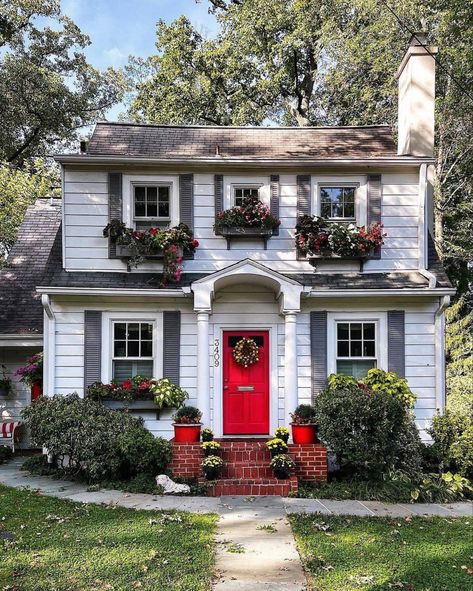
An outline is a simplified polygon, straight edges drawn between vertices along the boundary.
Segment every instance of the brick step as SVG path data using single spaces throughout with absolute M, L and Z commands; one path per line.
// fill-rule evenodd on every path
M 239 451 L 221 449 L 219 454 L 226 463 L 241 463 L 263 465 L 267 465 L 271 459 L 270 453 L 266 449 L 258 450 L 247 450 Z
M 288 496 L 290 492 L 296 492 L 298 488 L 297 477 L 291 475 L 291 478 L 286 480 L 279 480 L 275 478 L 256 478 L 251 479 L 247 478 L 221 479 L 213 481 L 207 481 L 204 479 L 198 479 L 202 483 L 206 483 L 208 487 L 208 496 L 214 497 L 221 496 L 249 496 L 247 495 L 262 496 L 266 495 L 275 496 Z
M 222 474 L 223 478 L 273 478 L 274 476 L 273 471 L 269 465 L 269 461 L 263 465 L 243 463 L 225 463 Z

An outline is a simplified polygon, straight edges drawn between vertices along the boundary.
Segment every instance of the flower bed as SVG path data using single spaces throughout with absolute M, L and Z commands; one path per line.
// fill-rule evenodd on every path
M 193 239 L 193 235 L 189 227 L 183 224 L 167 229 L 163 229 L 155 227 L 144 231 L 138 231 L 127 227 L 121 220 L 114 219 L 103 229 L 103 236 L 107 237 L 117 245 L 119 255 L 127 259 L 129 267 L 136 267 L 143 263 L 146 258 L 163 258 L 163 277 L 162 286 L 171 283 L 179 283 L 182 273 L 182 260 L 184 252 L 194 253 L 199 244 L 197 240 Z
M 315 258 L 366 258 L 373 254 L 384 242 L 383 224 L 379 223 L 371 224 L 368 228 L 364 226 L 358 227 L 354 224 L 330 222 L 326 219 L 313 216 L 304 215 L 299 218 L 296 227 L 296 246 L 300 254 Z

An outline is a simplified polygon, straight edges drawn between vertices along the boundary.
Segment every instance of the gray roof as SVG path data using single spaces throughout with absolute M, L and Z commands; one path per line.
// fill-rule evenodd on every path
M 7 266 L 0 271 L 0 334 L 43 334 L 43 312 L 40 297 L 36 292 L 36 286 L 40 284 L 51 257 L 53 244 L 57 241 L 56 236 L 60 236 L 61 208 L 57 201 L 52 204 L 46 199 L 41 199 L 27 209 L 25 218 L 19 230 L 17 239 L 7 259 Z
M 410 289 L 429 288 L 429 280 L 417 271 L 407 271 L 405 272 L 381 273 L 371 273 L 345 272 L 336 274 L 332 273 L 325 274 L 321 273 L 290 275 L 290 277 L 297 280 L 301 283 L 318 291 L 325 291 L 349 289 L 377 290 L 382 289 Z M 450 288 L 451 285 L 447 278 L 446 283 L 438 282 L 436 287 L 443 288 Z
M 87 146 L 87 155 L 98 156 L 136 157 L 141 158 L 179 160 L 194 160 L 216 158 L 216 151 L 225 160 L 275 160 L 290 161 L 297 160 L 379 158 L 397 158 L 397 151 L 391 128 L 387 125 L 351 127 L 236 127 L 147 125 L 126 123 L 98 122 Z

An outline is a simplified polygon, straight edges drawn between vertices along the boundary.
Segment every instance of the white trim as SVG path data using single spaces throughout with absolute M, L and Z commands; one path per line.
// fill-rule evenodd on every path
M 60 173 L 61 177 L 61 195 L 62 199 L 61 216 L 61 233 L 62 243 L 61 247 L 62 265 L 63 269 L 66 269 L 66 221 L 65 217 L 66 203 L 65 178 L 65 166 L 61 164 L 61 169 Z M 108 176 L 107 178 L 107 184 L 108 182 Z
M 419 223 L 418 232 L 419 254 L 419 269 L 428 270 L 428 225 L 426 217 L 428 210 L 428 184 L 427 179 L 428 169 L 427 164 L 422 164 L 419 169 Z
M 188 168 L 201 165 L 208 165 L 217 166 L 222 165 L 229 166 L 233 165 L 260 168 L 265 165 L 272 166 L 277 165 L 281 168 L 295 168 L 306 171 L 309 167 L 317 167 L 328 168 L 351 165 L 388 166 L 403 166 L 410 165 L 414 166 L 426 163 L 435 164 L 435 159 L 431 157 L 399 156 L 395 157 L 359 158 L 332 159 L 326 158 L 315 159 L 295 158 L 291 160 L 285 159 L 226 158 L 222 156 L 183 158 L 149 158 L 149 157 L 77 155 L 64 154 L 55 156 L 56 161 L 62 163 L 70 163 L 84 165 L 116 164 L 121 165 L 125 163 L 138 163 L 148 165 L 182 165 Z
M 388 353 L 387 330 L 387 312 L 341 312 L 329 312 L 327 316 L 327 376 L 336 372 L 337 362 L 336 345 L 336 324 L 343 321 L 352 322 L 361 321 L 366 322 L 370 321 L 376 323 L 376 350 L 377 368 L 388 370 Z M 363 360 L 364 358 L 359 358 L 359 360 Z M 365 358 L 368 360 L 373 358 Z
M 43 338 L 42 334 L 4 334 L 0 336 L 0 347 L 26 347 L 43 346 Z
M 123 211 L 123 221 L 129 227 L 134 227 L 134 220 L 132 202 L 133 204 L 133 185 L 155 185 L 163 184 L 170 185 L 170 215 L 169 222 L 170 226 L 176 226 L 179 222 L 179 175 L 161 175 L 142 173 L 144 174 L 123 175 L 122 203 Z
M 46 294 L 41 295 L 41 301 L 44 311 L 43 317 L 44 335 L 44 341 L 43 352 L 44 356 L 43 371 L 43 391 L 47 394 L 51 395 L 55 394 L 55 382 L 56 360 L 56 321 L 53 308 L 52 308 L 49 296 Z
M 91 287 L 87 288 L 65 287 L 53 287 L 39 286 L 36 290 L 39 294 L 62 295 L 84 295 L 123 296 L 150 297 L 181 298 L 187 296 L 183 288 L 171 289 L 127 289 L 105 288 L 95 288 Z
M 213 414 L 212 427 L 217 437 L 223 436 L 223 358 L 224 342 L 223 335 L 224 331 L 244 331 L 252 330 L 269 332 L 270 377 L 269 406 L 269 434 L 273 433 L 279 422 L 279 407 L 278 409 L 279 399 L 278 360 L 278 324 L 267 324 L 259 325 L 253 322 L 249 323 L 241 322 L 221 322 L 213 324 L 214 332 L 213 337 L 220 339 L 221 346 L 220 355 L 220 363 L 218 368 L 213 363 Z
M 356 223 L 358 226 L 367 225 L 367 177 L 364 175 L 348 175 L 341 173 L 338 175 L 324 175 L 322 176 L 312 175 L 311 182 L 311 199 L 310 210 L 313 215 L 320 216 L 321 211 L 320 188 L 324 186 L 356 186 L 355 195 L 355 220 L 345 220 L 348 222 Z M 344 221 L 343 219 L 328 219 L 328 221 L 339 222 Z
M 268 176 L 230 176 L 224 175 L 224 199 L 223 203 L 224 211 L 234 206 L 233 191 L 235 187 L 258 187 L 259 199 L 265 204 L 269 206 L 270 204 L 270 180 Z
M 120 312 L 103 312 L 102 317 L 102 337 L 101 382 L 108 383 L 112 380 L 113 374 L 112 362 L 113 324 L 116 321 L 139 321 L 153 323 L 153 351 L 154 355 L 153 372 L 153 377 L 158 378 L 162 378 L 163 356 L 162 340 L 163 328 L 163 312 Z

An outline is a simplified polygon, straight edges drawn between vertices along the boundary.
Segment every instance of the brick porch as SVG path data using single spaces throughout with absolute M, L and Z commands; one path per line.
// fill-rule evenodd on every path
M 218 480 L 209 482 L 209 496 L 232 495 L 272 495 L 287 496 L 291 492 L 296 492 L 298 487 L 298 479 L 307 481 L 314 480 L 325 481 L 327 477 L 327 450 L 319 444 L 289 444 L 289 454 L 296 463 L 296 472 L 289 480 L 279 480 L 275 478 L 272 470 L 269 465 L 271 457 L 265 446 L 265 440 L 217 440 L 221 445 L 220 454 L 224 462 L 222 477 Z M 170 467 L 174 476 L 190 478 L 197 478 L 201 481 L 205 481 L 200 468 L 204 455 L 199 443 L 178 443 L 171 441 L 173 457 Z

